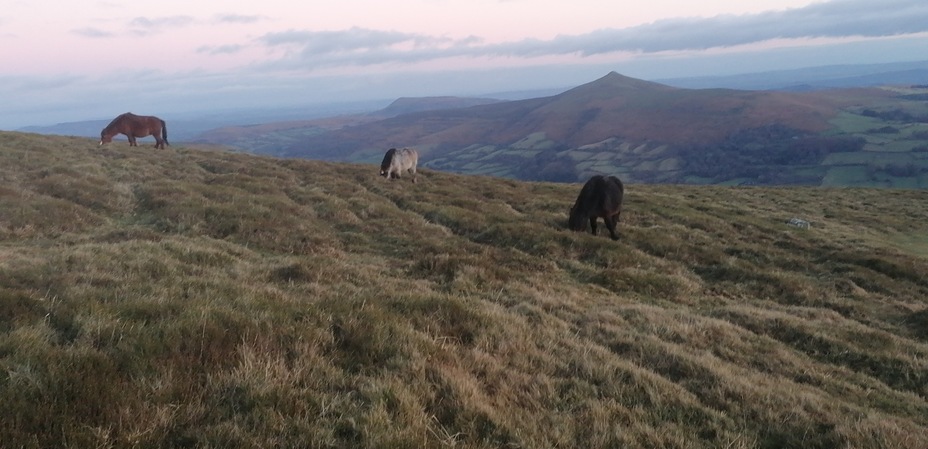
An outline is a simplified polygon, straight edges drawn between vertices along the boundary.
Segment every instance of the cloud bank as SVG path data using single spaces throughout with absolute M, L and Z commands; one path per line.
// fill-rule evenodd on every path
M 312 68 L 348 65 L 363 66 L 390 63 L 404 64 L 452 58 L 539 58 L 568 55 L 586 57 L 616 53 L 637 54 L 652 54 L 666 52 L 687 52 L 743 46 L 781 40 L 880 38 L 928 32 L 928 3 L 923 0 L 833 0 L 800 8 L 747 15 L 725 15 L 707 18 L 687 18 L 663 20 L 630 28 L 597 30 L 584 34 L 558 36 L 550 40 L 531 39 L 502 43 L 486 43 L 476 37 L 458 40 L 419 34 L 356 28 L 340 31 L 293 30 L 266 34 L 253 42 L 272 50 L 286 49 L 285 56 L 272 65 L 281 68 Z
M 70 30 L 71 35 L 108 45 L 178 39 L 199 43 L 187 48 L 188 56 L 173 52 L 171 64 L 140 64 L 94 76 L 76 70 L 60 74 L 16 75 L 0 73 L 1 128 L 106 117 L 132 109 L 156 112 L 207 108 L 260 107 L 429 95 L 471 95 L 578 85 L 614 70 L 630 76 L 653 79 L 767 70 L 805 66 L 926 59 L 924 49 L 928 44 L 928 3 L 923 0 L 829 0 L 798 8 L 752 14 L 666 19 L 627 28 L 605 28 L 584 33 L 504 42 L 489 42 L 481 36 L 449 37 L 425 33 L 353 27 L 339 30 L 297 29 L 266 32 L 266 16 L 237 14 L 141 16 Z M 212 61 L 224 61 L 224 69 L 209 68 Z

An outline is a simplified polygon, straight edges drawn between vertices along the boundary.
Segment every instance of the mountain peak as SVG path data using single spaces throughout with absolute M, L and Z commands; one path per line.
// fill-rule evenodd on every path
M 680 89 L 658 83 L 648 81 L 630 77 L 611 71 L 603 77 L 588 83 L 569 90 L 562 93 L 560 97 L 568 97 L 587 98 L 596 97 L 600 98 L 605 97 L 611 97 L 617 95 L 625 95 L 633 92 L 644 94 L 675 91 Z
M 675 90 L 676 88 L 658 83 L 630 77 L 612 71 L 604 76 L 585 85 L 593 87 L 600 88 L 647 90 Z

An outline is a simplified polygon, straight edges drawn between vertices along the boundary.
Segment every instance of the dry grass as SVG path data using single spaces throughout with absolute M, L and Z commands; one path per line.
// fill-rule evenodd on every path
M 580 187 L 423 172 L 419 184 L 383 181 L 373 166 L 276 159 L 179 147 L 158 150 L 112 145 L 101 148 L 84 139 L 0 133 L 0 402 L 5 408 L 0 430 L 2 447 L 428 447 L 923 448 L 928 446 L 928 265 L 925 255 L 928 193 L 920 191 L 731 188 L 630 185 L 619 242 L 565 230 L 566 212 Z M 811 230 L 785 226 L 791 216 L 812 221 Z

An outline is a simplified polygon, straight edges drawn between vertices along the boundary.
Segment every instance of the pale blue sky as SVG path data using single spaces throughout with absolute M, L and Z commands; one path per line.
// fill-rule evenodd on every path
M 435 95 L 467 95 L 528 89 L 567 87 L 587 82 L 613 70 L 631 76 L 649 79 L 750 72 L 817 65 L 928 60 L 928 3 L 923 0 L 731 0 L 622 2 L 613 0 L 344 0 L 336 2 L 158 0 L 155 7 L 140 9 L 137 2 L 118 0 L 26 0 L 8 0 L 0 13 L 0 129 L 104 118 L 129 110 L 144 114 L 229 108 L 292 106 L 340 101 Z

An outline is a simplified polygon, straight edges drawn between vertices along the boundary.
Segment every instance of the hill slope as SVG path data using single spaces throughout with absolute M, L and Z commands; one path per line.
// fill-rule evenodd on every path
M 172 146 L 163 151 L 114 145 L 98 148 L 92 140 L 0 132 L 0 403 L 4 404 L 0 440 L 11 447 L 532 447 L 791 447 L 924 448 L 928 443 L 928 264 L 928 191 L 738 188 L 629 185 L 619 241 L 564 230 L 565 214 L 580 187 L 575 184 L 528 183 L 423 170 L 418 184 L 377 178 L 375 166 L 277 159 Z M 811 229 L 790 228 L 783 222 L 794 216 L 812 221 Z
M 255 146 L 268 154 L 345 161 L 376 163 L 388 147 L 414 146 L 421 151 L 423 165 L 445 171 L 500 176 L 528 180 L 581 182 L 593 174 L 616 174 L 635 182 L 712 184 L 809 185 L 928 187 L 928 102 L 924 101 L 925 88 L 887 89 L 848 89 L 797 93 L 719 89 L 682 89 L 612 74 L 554 96 L 470 107 L 407 114 L 306 135 L 294 140 L 282 139 Z
M 821 131 L 828 128 L 827 121 L 834 112 L 832 102 L 810 94 L 712 89 L 681 89 L 628 77 L 612 72 L 604 77 L 554 96 L 471 107 L 400 115 L 391 119 L 327 133 L 308 140 L 285 154 L 300 153 L 316 156 L 344 156 L 343 150 L 355 152 L 384 147 L 385 143 L 408 142 L 427 148 L 438 146 L 459 147 L 476 143 L 500 145 L 513 143 L 533 133 L 544 132 L 547 139 L 572 148 L 619 136 L 638 141 L 653 140 L 664 143 L 702 143 L 721 140 L 736 130 L 768 125 L 773 121 L 804 131 Z
M 199 133 L 189 141 L 196 144 L 211 144 L 228 146 L 258 154 L 278 154 L 281 148 L 300 144 L 308 137 L 340 129 L 377 121 L 403 114 L 453 108 L 459 108 L 501 102 L 493 99 L 457 97 L 426 97 L 422 98 L 399 98 L 382 109 L 371 112 L 344 114 L 309 120 L 280 121 L 255 125 L 222 127 Z

